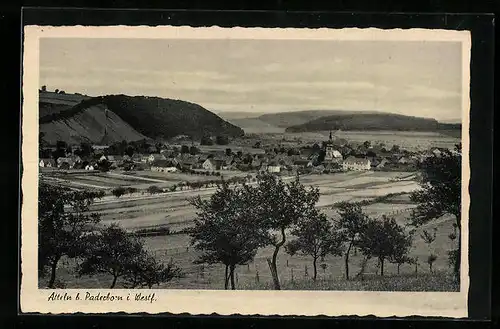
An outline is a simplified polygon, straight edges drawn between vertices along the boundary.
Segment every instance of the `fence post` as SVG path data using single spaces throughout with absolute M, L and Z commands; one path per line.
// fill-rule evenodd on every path
M 293 268 L 291 268 L 291 282 L 294 282 L 294 277 Z
M 305 265 L 304 272 L 304 278 L 307 278 L 308 276 L 308 269 L 307 265 Z

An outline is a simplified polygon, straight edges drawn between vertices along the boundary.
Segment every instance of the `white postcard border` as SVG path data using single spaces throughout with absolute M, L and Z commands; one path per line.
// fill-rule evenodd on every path
M 423 316 L 466 317 L 469 282 L 468 263 L 468 216 L 470 201 L 468 190 L 470 173 L 469 160 L 470 54 L 471 41 L 469 31 L 430 30 L 422 29 L 354 29 L 234 28 L 206 27 L 199 28 L 163 26 L 159 27 L 137 26 L 116 26 L 104 27 L 70 26 L 59 27 L 45 26 L 26 26 L 24 30 L 22 136 L 22 158 L 21 267 L 22 273 L 20 302 L 22 312 L 57 313 L 70 313 L 145 312 L 154 314 L 167 312 L 172 314 L 189 313 L 195 315 L 216 313 L 222 315 L 240 314 L 245 315 L 324 315 L 331 316 L 354 315 L 373 315 L 381 317 L 418 315 Z M 463 163 L 462 168 L 462 229 L 461 292 L 385 292 L 329 291 L 246 291 L 155 289 L 151 290 L 93 289 L 64 289 L 57 292 L 73 297 L 71 301 L 48 301 L 48 297 L 54 290 L 38 289 L 37 264 L 37 251 L 38 135 L 39 38 L 162 38 L 223 39 L 227 38 L 242 39 L 313 39 L 336 40 L 379 40 L 412 41 L 420 40 L 462 43 L 462 107 L 463 111 L 462 132 Z M 140 292 L 144 294 L 155 293 L 156 302 L 96 301 L 75 300 L 76 293 L 83 297 L 86 292 L 127 296 Z

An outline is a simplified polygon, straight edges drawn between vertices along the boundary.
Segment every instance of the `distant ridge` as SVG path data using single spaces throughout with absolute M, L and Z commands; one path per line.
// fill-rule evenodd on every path
M 304 111 L 293 111 L 274 113 L 265 114 L 258 117 L 258 119 L 267 123 L 273 125 L 277 127 L 286 128 L 293 126 L 299 125 L 325 116 L 334 115 L 366 114 L 381 113 L 374 111 L 359 111 L 337 110 L 306 110 Z
M 451 124 L 441 123 L 434 119 L 425 118 L 395 114 L 381 113 L 351 113 L 353 112 L 333 115 L 323 116 L 301 124 L 290 126 L 285 130 L 288 132 L 308 132 L 330 130 L 367 130 L 424 131 L 434 132 L 444 130 L 454 130 L 461 129 L 461 124 Z

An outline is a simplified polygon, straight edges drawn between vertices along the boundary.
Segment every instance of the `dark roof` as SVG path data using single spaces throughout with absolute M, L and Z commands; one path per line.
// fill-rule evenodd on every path
M 351 156 L 344 160 L 344 163 L 353 164 L 365 164 L 369 162 L 369 159 L 365 158 L 358 158 Z
M 156 160 L 150 165 L 153 167 L 164 167 L 162 168 L 169 167 L 176 167 L 176 165 L 173 161 L 167 160 Z

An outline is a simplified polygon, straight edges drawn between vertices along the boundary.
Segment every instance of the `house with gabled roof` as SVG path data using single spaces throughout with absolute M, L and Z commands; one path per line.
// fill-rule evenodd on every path
M 271 161 L 267 166 L 266 171 L 270 173 L 277 173 L 281 172 L 282 166 L 276 161 Z
M 367 158 L 357 158 L 353 156 L 350 156 L 342 162 L 342 169 L 346 171 L 357 171 L 370 170 L 371 168 L 371 161 Z
M 57 165 L 55 161 L 52 159 L 46 158 L 44 159 L 40 159 L 39 164 L 40 167 L 49 168 L 53 168 L 57 167 Z
M 178 170 L 178 163 L 177 163 L 172 160 L 157 160 L 152 163 L 151 164 L 151 171 L 164 172 L 177 172 Z
M 159 160 L 166 160 L 166 157 L 162 154 L 158 153 L 154 153 L 149 155 L 147 161 L 148 163 L 152 163 Z

